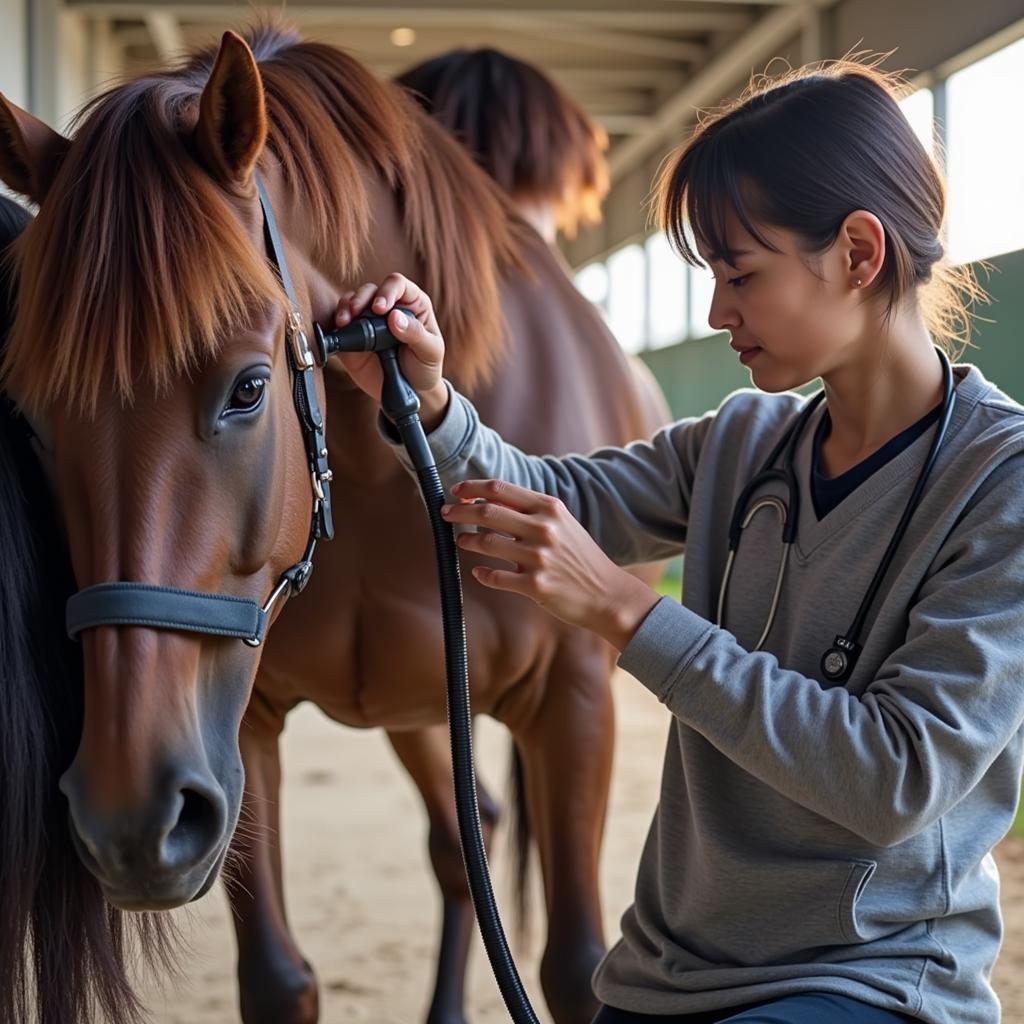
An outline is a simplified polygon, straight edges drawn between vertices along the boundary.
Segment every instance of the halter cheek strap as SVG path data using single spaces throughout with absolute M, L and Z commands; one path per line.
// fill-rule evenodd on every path
M 274 215 L 261 179 L 255 178 L 264 218 L 264 235 L 268 256 L 276 267 L 290 304 L 286 333 L 286 350 L 292 385 L 293 398 L 302 431 L 313 492 L 313 502 L 309 538 L 301 560 L 283 572 L 266 602 L 261 606 L 251 599 L 199 592 L 132 581 L 107 582 L 86 588 L 73 595 L 66 604 L 66 630 L 73 639 L 86 629 L 119 625 L 140 626 L 238 638 L 254 648 L 262 644 L 274 604 L 282 597 L 301 592 L 310 578 L 317 539 L 333 537 L 334 531 L 329 485 L 333 475 L 328 466 L 325 424 L 315 388 L 314 359 L 303 330 L 299 304 L 288 270 Z

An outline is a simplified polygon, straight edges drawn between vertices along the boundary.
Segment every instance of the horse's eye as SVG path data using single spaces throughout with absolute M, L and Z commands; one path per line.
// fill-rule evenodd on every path
M 234 412 L 249 412 L 257 408 L 262 402 L 267 382 L 265 378 L 259 377 L 253 377 L 240 381 L 236 386 L 230 398 L 226 411 L 227 415 Z

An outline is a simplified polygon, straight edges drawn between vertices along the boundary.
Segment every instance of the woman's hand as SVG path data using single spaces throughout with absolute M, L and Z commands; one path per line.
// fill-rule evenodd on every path
M 590 629 L 622 651 L 660 597 L 655 591 L 610 560 L 558 499 L 498 480 L 473 480 L 460 482 L 451 489 L 459 504 L 444 506 L 442 513 L 447 521 L 487 528 L 485 533 L 460 533 L 456 541 L 462 549 L 513 563 L 510 570 L 476 566 L 472 574 L 484 586 L 525 595 L 565 622 Z
M 406 379 L 421 399 L 421 420 L 426 430 L 431 430 L 440 422 L 447 404 L 447 390 L 441 378 L 445 346 L 429 297 L 420 287 L 400 274 L 395 273 L 387 276 L 381 284 L 366 283 L 354 292 L 341 296 L 334 319 L 337 326 L 344 326 L 366 311 L 381 315 L 390 313 L 388 321 L 391 332 L 402 344 L 399 353 L 399 363 Z M 376 401 L 380 401 L 383 378 L 378 357 L 374 352 L 361 353 L 339 353 L 338 357 L 356 384 Z M 414 313 L 414 320 L 393 309 L 398 304 Z

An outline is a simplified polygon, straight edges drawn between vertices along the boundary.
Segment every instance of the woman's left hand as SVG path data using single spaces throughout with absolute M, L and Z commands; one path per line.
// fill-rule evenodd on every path
M 622 651 L 659 598 L 659 594 L 610 560 L 559 499 L 498 480 L 469 480 L 451 488 L 459 503 L 443 507 L 445 521 L 486 528 L 486 533 L 460 533 L 456 541 L 461 549 L 510 562 L 512 569 L 474 566 L 472 575 L 486 587 L 523 594 L 563 621 L 592 630 Z

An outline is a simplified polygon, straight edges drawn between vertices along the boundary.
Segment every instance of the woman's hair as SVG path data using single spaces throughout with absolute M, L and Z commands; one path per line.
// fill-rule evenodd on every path
M 726 215 L 732 210 L 750 235 L 772 250 L 758 225 L 787 229 L 797 235 L 806 251 L 817 255 L 831 247 L 846 216 L 863 209 L 877 216 L 885 231 L 886 255 L 872 290 L 887 297 L 886 318 L 905 297 L 918 300 L 933 338 L 953 353 L 970 342 L 972 303 L 988 299 L 969 268 L 945 265 L 940 235 L 947 201 L 941 172 L 912 129 L 897 102 L 905 87 L 896 75 L 879 70 L 880 57 L 864 63 L 855 55 L 787 72 L 779 77 L 755 76 L 739 99 L 703 117 L 692 135 L 664 165 L 656 186 L 655 200 L 658 218 L 680 256 L 691 265 L 702 265 L 695 242 L 733 266 L 736 262 L 725 235 Z
M 469 149 L 478 163 L 514 198 L 554 202 L 558 227 L 572 237 L 580 223 L 598 223 L 601 218 L 600 206 L 609 188 L 609 173 L 604 153 L 608 142 L 606 134 L 580 107 L 537 68 L 493 49 L 454 50 L 413 67 L 395 80 L 410 92 L 430 114 L 442 123 Z

